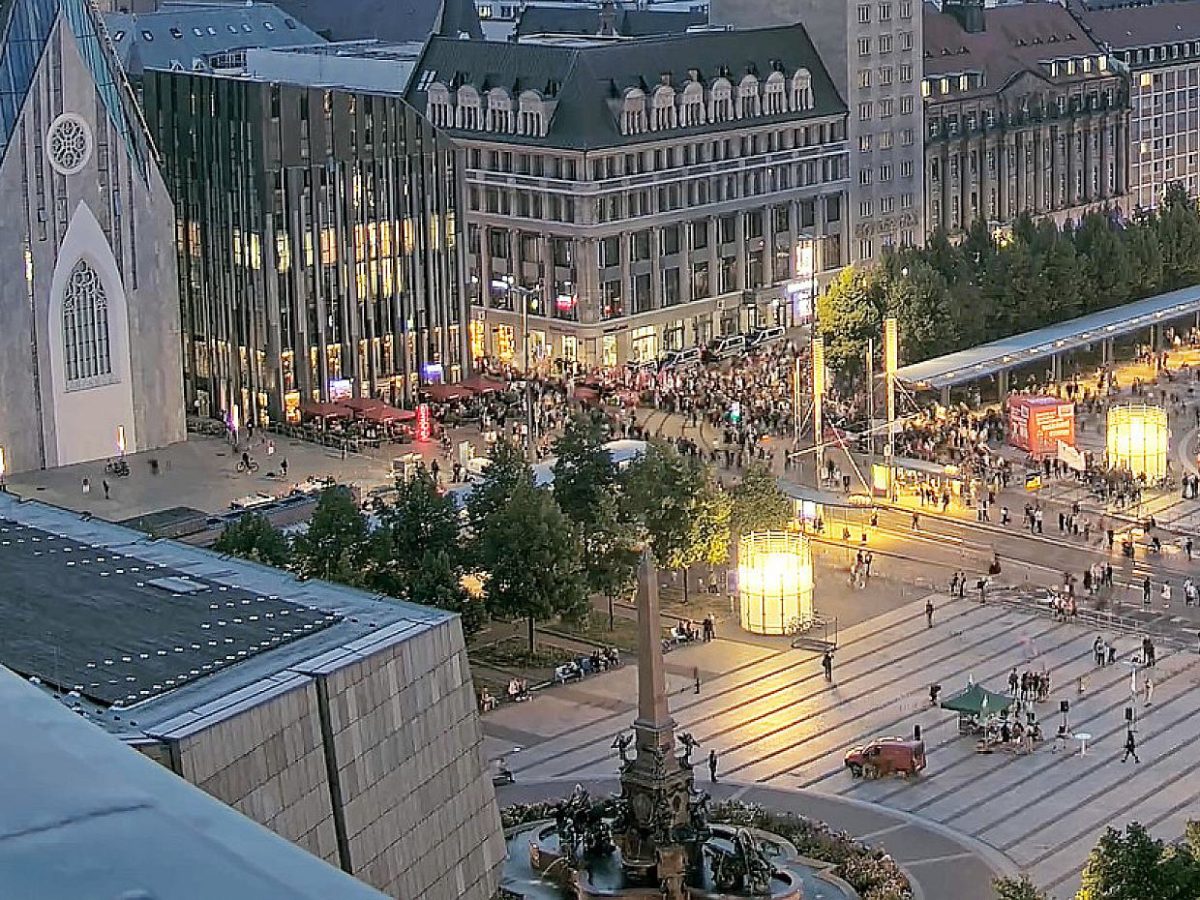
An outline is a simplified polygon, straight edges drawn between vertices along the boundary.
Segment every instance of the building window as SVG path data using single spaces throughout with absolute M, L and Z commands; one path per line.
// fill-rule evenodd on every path
M 871 84 L 871 73 L 870 69 L 861 69 L 858 74 L 858 86 L 863 89 L 870 88 Z
M 879 133 L 879 146 L 881 150 L 887 150 L 892 148 L 893 144 L 893 133 L 890 131 Z
M 900 32 L 899 39 L 900 48 L 902 51 L 907 50 L 912 50 L 913 46 L 913 35 L 911 31 Z
M 860 135 L 860 152 L 870 152 L 872 136 L 870 134 Z
M 901 132 L 901 142 L 903 146 L 911 146 L 914 142 L 914 133 L 913 129 L 903 129 Z
M 857 19 L 859 24 L 865 24 L 869 23 L 871 19 L 870 12 L 870 8 L 869 4 L 860 4 L 857 8 Z
M 902 178 L 911 178 L 913 175 L 913 162 L 910 160 L 902 160 L 900 164 L 900 173 Z
M 865 168 L 860 171 L 860 184 L 865 185 L 871 184 L 872 178 L 872 172 L 870 168 Z
M 865 260 L 870 259 L 873 255 L 873 248 L 872 241 L 868 238 L 864 238 L 859 241 L 859 260 Z
M 892 7 L 891 3 L 879 3 L 879 21 L 890 21 L 892 17 Z
M 879 114 L 881 118 L 886 118 L 893 115 L 893 102 L 892 98 L 884 98 L 879 101 Z
M 871 49 L 871 43 L 869 38 L 865 37 L 858 38 L 858 53 L 860 57 L 870 55 Z
M 907 63 L 902 63 L 899 67 L 899 80 L 903 83 L 910 83 L 912 80 L 912 65 Z
M 67 389 L 74 390 L 91 387 L 112 381 L 112 368 L 107 311 L 107 299 L 99 274 L 86 260 L 80 260 L 72 270 L 64 291 L 62 310 L 63 339 Z
M 879 84 L 882 86 L 890 86 L 893 81 L 893 68 L 890 66 L 885 66 L 880 68 L 879 75 Z
M 899 4 L 899 16 L 903 19 L 912 19 L 912 5 L 911 0 L 902 0 Z
M 893 170 L 891 164 L 885 164 L 880 167 L 880 175 L 879 180 L 882 182 L 888 182 L 892 180 Z
M 860 103 L 859 110 L 859 117 L 860 121 L 867 121 L 871 119 L 872 115 L 872 104 L 869 102 Z
M 903 115 L 907 115 L 913 113 L 913 99 L 910 95 L 905 95 L 900 98 L 900 113 Z
M 878 51 L 880 53 L 888 53 L 892 51 L 892 36 L 887 34 L 879 36 Z
M 86 164 L 92 152 L 92 136 L 87 124 L 81 117 L 73 114 L 62 114 L 51 125 L 47 136 L 46 151 L 53 168 L 62 175 L 71 175 L 80 171 Z
M 859 214 L 861 218 L 867 218 L 872 216 L 872 200 L 866 200 L 860 201 L 860 205 Z

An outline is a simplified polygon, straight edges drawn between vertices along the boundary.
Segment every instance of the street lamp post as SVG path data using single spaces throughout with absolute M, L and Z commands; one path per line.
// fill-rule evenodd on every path
M 509 289 L 518 297 L 521 304 L 520 325 L 522 340 L 522 366 L 525 388 L 524 393 L 527 421 L 526 453 L 531 462 L 536 456 L 534 451 L 536 422 L 532 394 L 532 385 L 530 379 L 530 336 L 528 319 L 531 297 L 536 297 L 541 287 L 527 288 L 516 284 L 512 275 L 505 275 L 504 279 Z

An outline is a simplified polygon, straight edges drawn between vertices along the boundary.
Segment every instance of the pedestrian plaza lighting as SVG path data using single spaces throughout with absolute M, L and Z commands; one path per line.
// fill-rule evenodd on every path
M 1133 476 L 1144 476 L 1147 482 L 1153 483 L 1165 479 L 1169 444 L 1167 414 L 1164 409 L 1143 404 L 1132 404 L 1110 408 L 1107 419 L 1107 460 L 1110 468 L 1129 471 Z
M 811 545 L 807 535 L 795 532 L 760 532 L 743 535 L 739 541 L 738 587 L 741 613 L 741 625 L 747 631 L 758 634 L 786 634 L 809 627 L 813 622 L 813 593 L 814 577 Z

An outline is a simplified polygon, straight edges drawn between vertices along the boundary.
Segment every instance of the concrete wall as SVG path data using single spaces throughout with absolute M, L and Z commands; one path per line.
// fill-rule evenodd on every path
M 392 896 L 413 900 L 489 900 L 497 887 L 504 851 L 493 787 L 482 754 L 482 730 L 477 716 L 460 623 L 456 618 L 362 656 L 346 654 L 336 666 L 318 665 L 303 685 L 176 742 L 171 752 L 175 769 L 188 780 L 252 818 Z

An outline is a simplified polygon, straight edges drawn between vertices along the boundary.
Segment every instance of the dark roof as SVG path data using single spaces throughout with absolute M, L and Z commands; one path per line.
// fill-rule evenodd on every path
M 544 143 L 576 150 L 624 145 L 806 118 L 844 114 L 847 110 L 802 24 L 760 29 L 700 32 L 632 39 L 495 42 L 456 41 L 434 37 L 429 43 L 409 83 L 408 102 L 424 113 L 427 82 L 437 80 L 455 87 L 471 83 L 483 93 L 499 85 L 515 95 L 530 88 L 557 102 Z M 698 70 L 702 81 L 714 80 L 725 66 L 734 85 L 751 69 L 765 79 L 777 63 L 788 77 L 801 67 L 809 70 L 815 106 L 801 115 L 795 112 L 631 135 L 622 134 L 610 103 L 631 86 L 650 91 L 667 74 L 678 90 L 690 80 L 690 70 Z M 497 132 L 449 129 L 451 133 L 490 141 L 528 143 L 530 138 Z
M 925 3 L 923 12 L 924 44 L 923 73 L 927 76 L 980 72 L 984 75 L 983 93 L 996 93 L 1019 74 L 1032 71 L 1048 81 L 1049 73 L 1043 64 L 1054 59 L 1101 55 L 1101 50 L 1063 6 L 1048 2 L 1032 2 L 986 9 L 985 14 L 985 31 L 968 34 L 953 15 L 941 12 L 931 3 Z M 1108 74 L 1094 71 L 1090 74 L 1081 72 L 1071 78 L 1081 80 Z
M 0 518 L 0 571 L 4 571 L 5 595 L 0 601 L 0 662 L 21 674 L 82 695 L 106 706 L 138 703 L 335 623 L 338 616 L 278 598 L 237 590 L 98 546 Z
M 153 13 L 108 13 L 103 17 L 120 59 L 127 72 L 139 74 L 147 68 L 192 70 L 195 60 L 214 54 L 250 48 L 292 46 L 302 44 L 323 43 L 323 39 L 306 26 L 271 3 L 254 3 L 235 6 L 222 4 L 186 5 L 165 5 Z
M 516 31 L 519 36 L 546 34 L 595 35 L 600 33 L 603 15 L 600 5 L 549 6 L 531 5 L 524 8 L 517 22 Z M 684 10 L 662 10 L 619 7 L 612 12 L 612 29 L 614 34 L 626 37 L 639 37 L 686 32 L 689 27 L 706 25 L 708 17 L 702 11 Z
M 434 34 L 455 38 L 464 33 L 474 40 L 483 40 L 483 34 L 473 0 L 276 0 L 282 9 L 331 41 L 374 39 L 386 42 L 422 41 Z
M 155 898 L 161 900 L 223 900 L 233 897 L 260 900 L 383 900 L 384 895 L 257 823 L 96 726 L 55 699 L 0 666 L 0 703 L 5 723 L 0 732 L 0 755 L 5 771 L 4 801 L 0 806 L 0 867 L 4 897 L 72 900 L 79 898 Z
M 1114 3 L 1099 4 L 1094 0 L 1074 0 L 1072 10 L 1082 23 L 1089 29 L 1096 40 L 1115 50 L 1161 45 L 1200 39 L 1200 0 L 1175 0 L 1169 2 L 1129 4 L 1127 0 L 1121 5 Z

